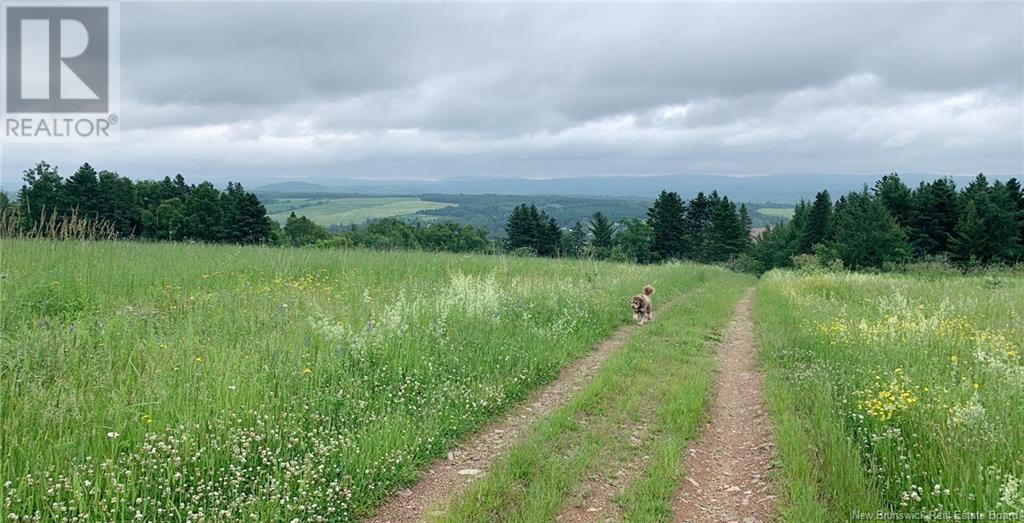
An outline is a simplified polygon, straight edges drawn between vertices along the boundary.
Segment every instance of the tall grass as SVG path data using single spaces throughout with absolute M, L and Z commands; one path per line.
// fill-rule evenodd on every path
M 927 277 L 839 274 L 802 275 L 776 271 L 763 278 L 758 295 L 758 328 L 769 396 L 783 467 L 783 518 L 788 521 L 836 521 L 860 513 L 896 512 L 941 520 L 955 514 L 1024 515 L 1024 410 L 1024 367 L 1021 360 L 1024 347 L 1024 279 L 1011 274 L 968 277 L 952 276 Z
M 39 214 L 39 218 L 30 225 L 25 225 L 20 205 L 8 205 L 0 209 L 0 238 L 72 240 L 114 240 L 119 237 L 114 223 L 106 220 L 89 219 L 78 214 L 77 208 L 69 213 L 43 209 Z
M 396 489 L 413 481 L 424 464 L 538 385 L 555 378 L 557 370 L 628 319 L 625 300 L 645 283 L 655 283 L 665 300 L 706 278 L 712 269 L 676 265 L 642 268 L 614 264 L 473 256 L 115 242 L 57 242 L 38 240 L 0 240 L 0 337 L 0 480 L 4 517 L 72 520 L 348 520 L 367 513 Z

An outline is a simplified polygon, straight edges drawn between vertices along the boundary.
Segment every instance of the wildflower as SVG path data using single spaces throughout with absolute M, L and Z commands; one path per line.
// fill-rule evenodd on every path
M 203 361 L 203 360 L 202 356 L 196 356 L 194 360 L 197 363 L 202 363 Z
M 141 416 L 141 421 L 144 423 L 148 424 L 152 422 L 153 421 L 153 417 L 149 414 L 145 414 Z
M 309 374 L 313 371 L 308 367 L 307 367 L 302 370 L 303 374 Z
M 117 432 L 115 431 L 111 431 L 106 434 L 108 438 L 112 439 L 116 439 L 121 435 Z

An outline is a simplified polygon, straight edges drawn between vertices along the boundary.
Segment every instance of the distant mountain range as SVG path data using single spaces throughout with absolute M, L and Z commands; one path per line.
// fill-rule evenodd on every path
M 802 199 L 809 199 L 822 189 L 827 189 L 834 198 L 851 191 L 860 190 L 865 184 L 871 186 L 882 175 L 828 174 L 780 174 L 759 176 L 691 175 L 583 177 L 539 179 L 515 178 L 446 178 L 434 181 L 414 180 L 371 180 L 347 178 L 332 180 L 329 185 L 296 181 L 277 183 L 261 186 L 255 191 L 266 193 L 354 193 L 372 195 L 418 194 L 430 193 L 453 194 L 493 194 L 628 197 L 654 197 L 662 190 L 676 191 L 684 198 L 691 198 L 699 192 L 708 193 L 715 190 L 735 201 L 795 203 Z M 930 181 L 944 176 L 932 174 L 899 174 L 910 187 L 915 187 L 922 181 Z M 958 187 L 968 183 L 974 176 L 947 176 L 954 180 Z M 1010 178 L 1010 176 L 990 176 L 989 180 Z

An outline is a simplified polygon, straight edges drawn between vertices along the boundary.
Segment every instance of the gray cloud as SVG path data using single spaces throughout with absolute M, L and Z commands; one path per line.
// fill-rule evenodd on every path
M 238 177 L 249 183 L 288 178 L 346 176 L 414 178 L 465 175 L 557 176 L 587 174 L 850 172 L 1022 173 L 1024 164 L 1024 7 L 1019 4 L 765 4 L 515 5 L 207 3 L 167 4 L 125 3 L 122 7 L 122 144 L 96 147 L 4 145 L 4 185 L 30 164 L 44 158 L 70 169 L 85 160 L 138 178 L 178 172 L 219 181 Z

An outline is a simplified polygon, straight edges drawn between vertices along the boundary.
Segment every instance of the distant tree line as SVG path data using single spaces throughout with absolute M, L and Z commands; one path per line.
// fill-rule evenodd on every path
M 426 224 L 411 224 L 396 218 L 385 218 L 369 222 L 363 227 L 352 225 L 345 231 L 332 233 L 304 216 L 296 216 L 293 211 L 289 216 L 281 232 L 280 244 L 292 246 L 311 246 L 331 248 L 359 247 L 382 250 L 419 250 L 464 253 L 485 253 L 494 251 L 494 243 L 488 239 L 486 231 L 477 227 L 450 222 Z
M 186 240 L 246 244 L 269 243 L 272 239 L 274 225 L 260 200 L 237 183 L 229 183 L 225 191 L 221 191 L 208 182 L 193 185 L 187 184 L 180 174 L 171 179 L 134 181 L 108 170 L 97 171 L 87 162 L 66 179 L 60 175 L 56 166 L 41 162 L 24 172 L 24 183 L 15 202 L 0 202 L 18 211 L 23 229 L 30 229 L 41 221 L 67 215 L 109 223 L 121 238 L 143 238 L 159 240 Z
M 813 202 L 802 202 L 797 205 L 791 221 L 767 229 L 759 238 L 746 261 L 749 269 L 759 273 L 778 267 L 792 266 L 801 255 L 812 256 L 824 264 L 840 263 L 851 270 L 880 269 L 915 260 L 949 261 L 961 267 L 970 267 L 989 264 L 1014 264 L 1024 258 L 1024 194 L 1017 179 L 990 183 L 982 173 L 959 192 L 952 180 L 946 178 L 922 183 L 912 190 L 894 173 L 879 179 L 872 188 L 850 193 L 833 202 L 827 191 L 819 192 Z
M 685 203 L 677 193 L 662 191 L 644 219 L 626 218 L 614 225 L 602 212 L 596 212 L 586 226 L 577 221 L 569 230 L 562 230 L 553 218 L 533 205 L 521 204 L 512 211 L 505 228 L 507 249 L 511 251 L 553 257 L 588 257 L 640 263 L 654 263 L 673 260 L 691 260 L 707 263 L 724 262 L 737 259 L 751 248 L 751 221 L 745 205 L 738 205 L 713 191 L 709 196 L 702 193 Z

